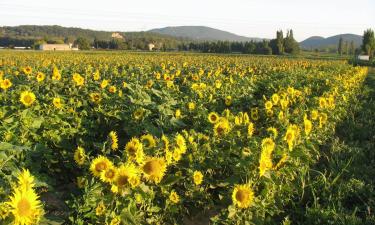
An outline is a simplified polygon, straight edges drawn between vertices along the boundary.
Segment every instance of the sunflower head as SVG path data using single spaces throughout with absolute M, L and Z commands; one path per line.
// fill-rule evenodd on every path
M 112 162 L 107 158 L 104 156 L 99 156 L 93 160 L 90 166 L 90 170 L 93 174 L 94 176 L 99 177 L 100 177 L 101 172 L 104 171 L 113 166 Z
M 147 159 L 142 167 L 142 171 L 146 179 L 157 184 L 158 183 L 161 181 L 165 173 L 166 169 L 167 169 L 165 160 L 163 158 L 159 158 L 154 157 Z
M 145 147 L 148 148 L 152 148 L 156 146 L 156 141 L 154 137 L 150 134 L 146 134 L 141 136 L 141 140 Z
M 115 131 L 111 131 L 109 134 L 109 137 L 111 145 L 111 149 L 115 151 L 118 149 L 118 136 L 116 132 Z
M 210 113 L 209 113 L 208 117 L 208 121 L 213 124 L 214 124 L 219 121 L 220 117 L 216 112 L 212 112 Z
M 82 147 L 78 147 L 75 152 L 74 155 L 74 159 L 77 164 L 81 166 L 82 165 L 84 164 L 86 157 L 85 151 Z
M 199 185 L 201 184 L 203 180 L 203 176 L 202 172 L 198 171 L 194 171 L 193 176 L 193 180 L 195 185 Z
M 36 98 L 35 94 L 29 91 L 25 91 L 21 93 L 20 98 L 21 103 L 22 103 L 26 106 L 30 106 L 35 102 Z
M 214 132 L 215 136 L 223 136 L 229 133 L 230 129 L 230 125 L 228 120 L 224 118 L 221 118 L 220 121 L 215 124 L 214 128 Z
M 100 178 L 103 182 L 110 183 L 114 182 L 116 179 L 118 172 L 117 168 L 113 166 L 111 166 L 106 170 L 101 171 L 100 176 Z
M 254 200 L 254 194 L 252 190 L 249 185 L 245 184 L 246 185 L 236 185 L 234 188 L 232 195 L 232 200 L 234 204 L 235 205 L 240 208 L 247 208 L 251 206 Z
M 177 204 L 180 200 L 180 198 L 178 194 L 174 191 L 172 191 L 169 196 L 169 199 L 172 203 Z

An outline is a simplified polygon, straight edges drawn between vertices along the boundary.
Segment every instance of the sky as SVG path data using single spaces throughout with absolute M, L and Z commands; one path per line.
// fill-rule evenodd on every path
M 207 26 L 231 32 L 236 34 L 250 37 L 271 38 L 275 37 L 276 30 L 283 29 L 285 34 L 287 29 L 293 29 L 295 39 L 301 41 L 311 36 L 321 36 L 326 37 L 338 34 L 349 33 L 362 34 L 365 29 L 370 28 L 375 29 L 375 0 L 255 0 L 232 0 L 228 1 L 216 0 L 191 0 L 187 1 L 169 0 L 155 0 L 151 1 L 141 0 L 65 0 L 61 1 L 47 0 L 0 0 L 0 26 L 33 25 L 57 25 L 111 31 L 142 31 L 169 26 L 196 25 Z

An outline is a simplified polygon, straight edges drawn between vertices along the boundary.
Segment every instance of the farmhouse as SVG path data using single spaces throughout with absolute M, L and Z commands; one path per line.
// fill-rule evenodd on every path
M 73 49 L 72 44 L 41 44 L 39 48 L 39 50 L 50 51 L 63 51 L 78 50 L 78 48 L 74 48 Z
M 148 46 L 149 51 L 152 51 L 155 47 L 155 45 L 153 43 L 149 43 Z

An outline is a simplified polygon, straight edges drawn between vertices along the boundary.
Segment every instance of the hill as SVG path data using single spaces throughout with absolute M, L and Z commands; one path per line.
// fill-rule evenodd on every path
M 187 38 L 198 41 L 236 41 L 240 42 L 253 41 L 260 41 L 264 39 L 258 38 L 253 38 L 241 36 L 225 31 L 204 26 L 178 26 L 176 27 L 168 27 L 149 30 L 149 32 L 167 35 L 177 37 L 182 37 Z
M 314 48 L 320 49 L 332 47 L 336 47 L 338 45 L 340 37 L 342 37 L 344 41 L 348 41 L 349 43 L 353 40 L 355 47 L 359 47 L 362 43 L 362 36 L 354 34 L 340 34 L 338 35 L 337 35 L 326 38 L 318 36 L 313 36 L 301 42 L 300 43 L 301 48 L 308 49 Z

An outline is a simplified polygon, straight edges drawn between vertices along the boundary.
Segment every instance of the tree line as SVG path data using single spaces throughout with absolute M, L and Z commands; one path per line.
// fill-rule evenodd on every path
M 247 42 L 240 42 L 218 41 L 192 42 L 184 42 L 178 46 L 178 50 L 183 51 L 191 51 L 207 53 L 233 53 L 254 54 L 273 55 L 292 54 L 297 54 L 301 51 L 298 42 L 294 38 L 293 34 L 293 30 L 288 30 L 285 38 L 282 30 L 278 30 L 276 34 L 276 38 L 271 40 L 264 40 L 260 42 L 251 41 Z

